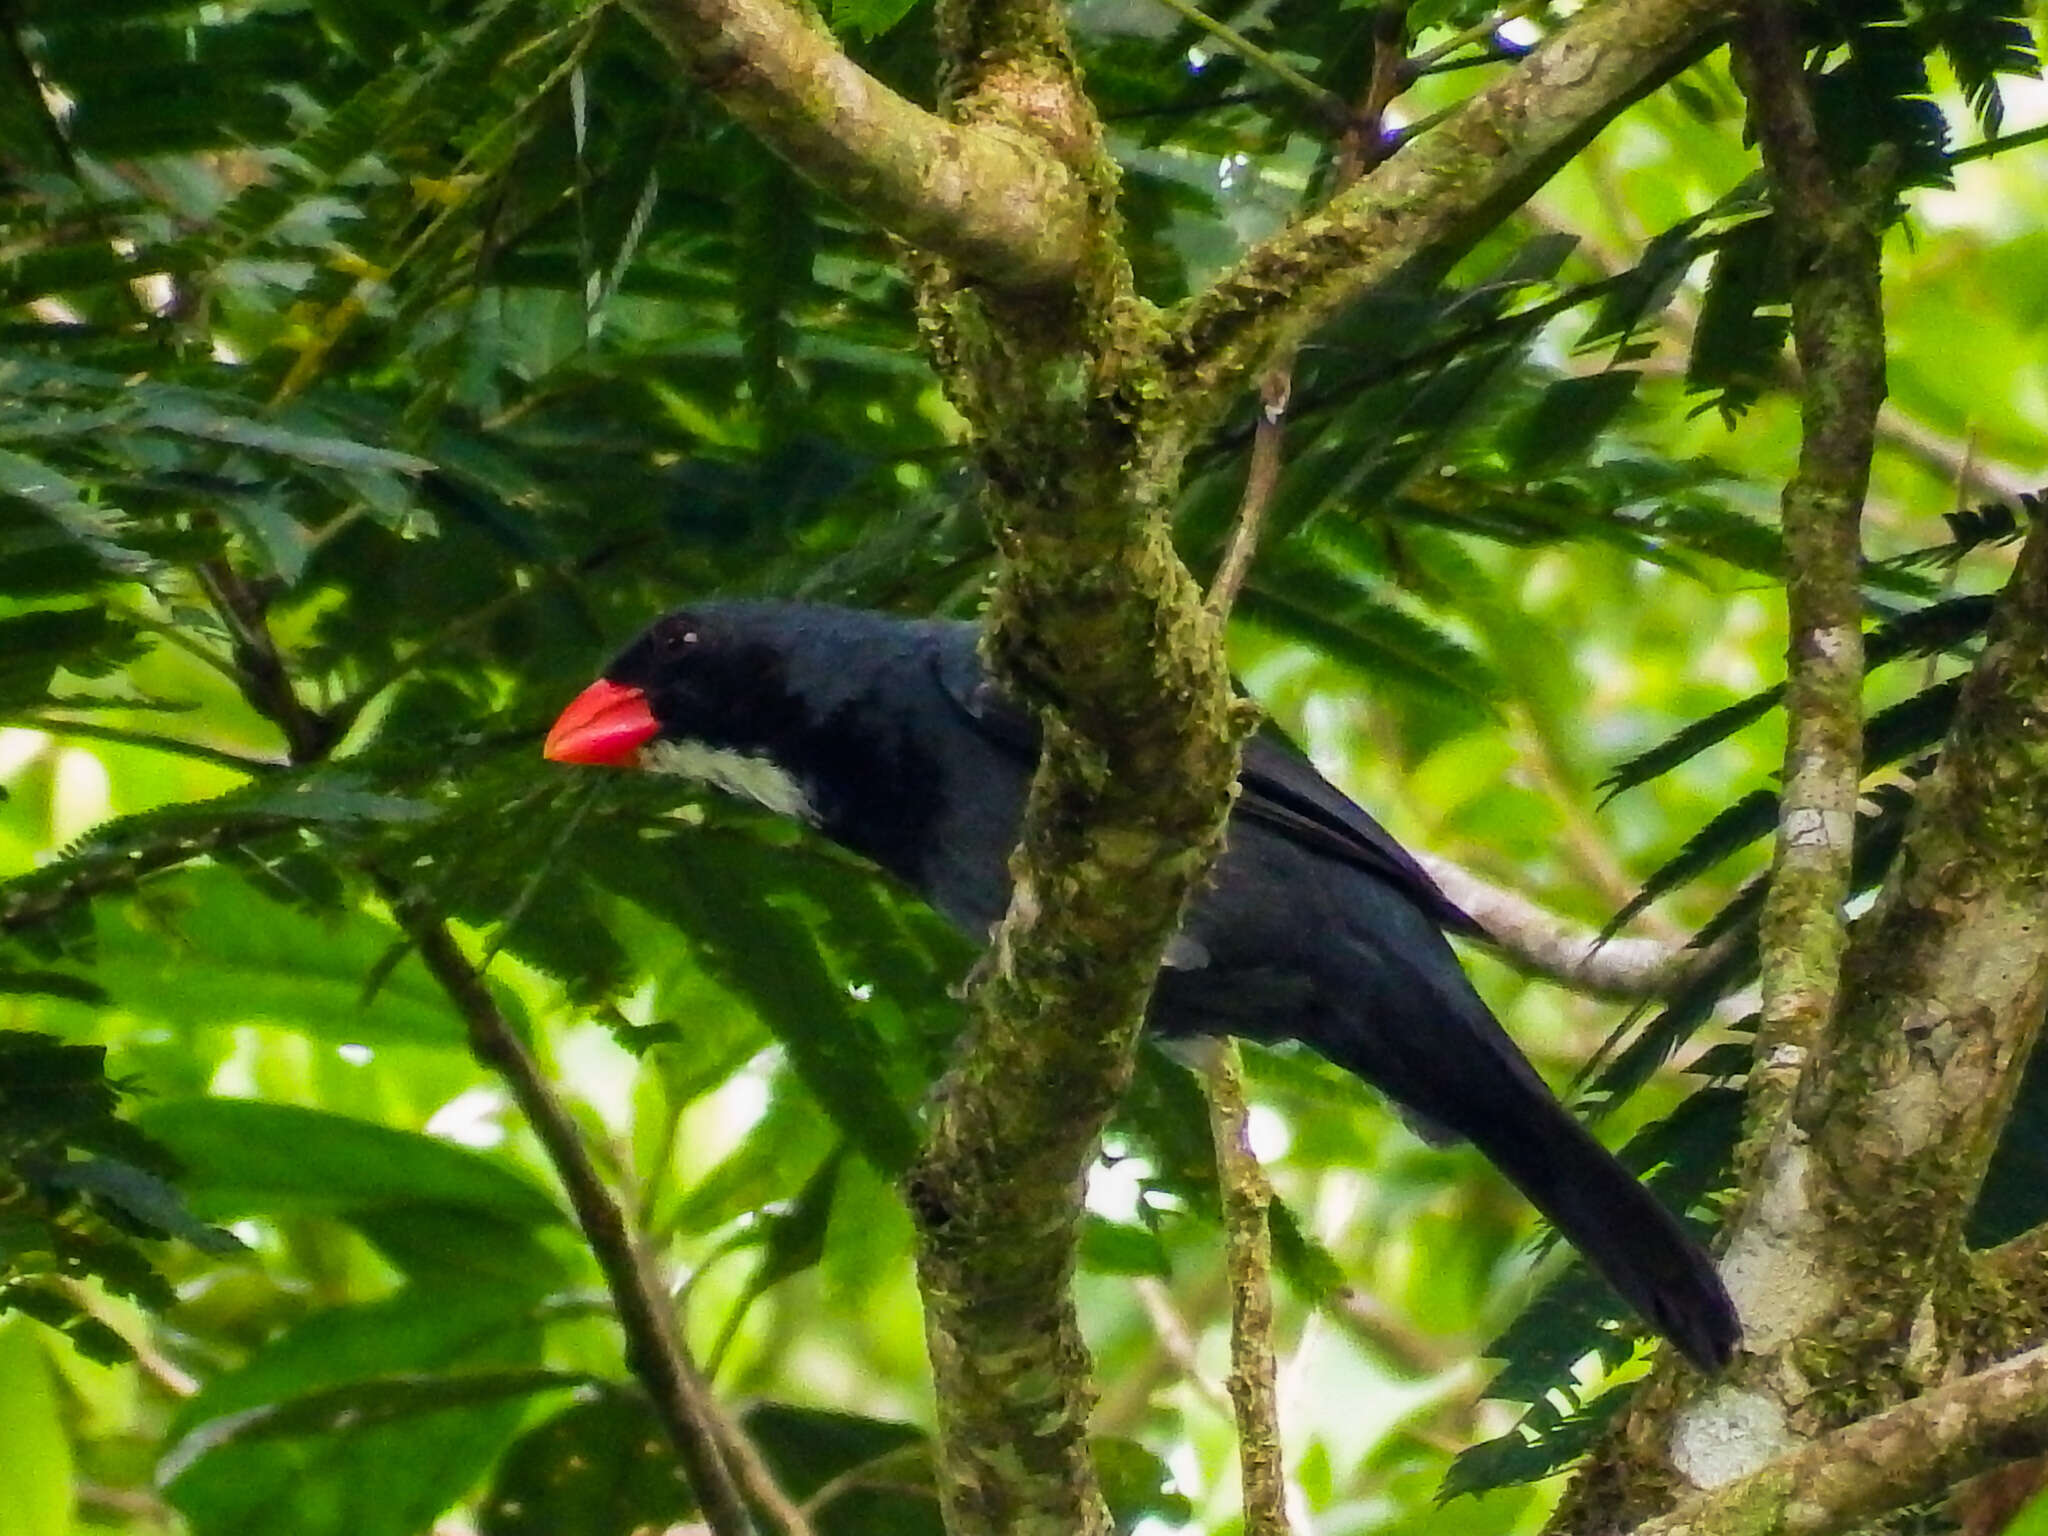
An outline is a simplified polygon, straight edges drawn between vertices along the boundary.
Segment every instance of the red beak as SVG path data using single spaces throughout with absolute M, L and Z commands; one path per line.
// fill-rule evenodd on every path
M 642 690 L 601 679 L 584 690 L 564 710 L 546 737 L 543 752 L 547 760 L 581 765 L 628 766 L 639 747 L 657 735 L 660 728 Z

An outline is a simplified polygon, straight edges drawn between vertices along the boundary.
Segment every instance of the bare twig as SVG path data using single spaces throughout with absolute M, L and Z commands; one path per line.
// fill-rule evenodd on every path
M 1219 620 L 1227 618 L 1248 573 L 1256 550 L 1266 511 L 1279 481 L 1284 421 L 1292 386 L 1292 354 L 1276 361 L 1261 379 L 1261 405 L 1251 451 L 1246 485 L 1231 538 L 1211 584 L 1206 601 Z
M 1588 995 L 1624 1000 L 1665 996 L 1698 968 L 1711 963 L 1718 951 L 1695 951 L 1655 937 L 1614 937 L 1602 942 L 1596 927 L 1561 916 L 1524 895 L 1491 882 L 1449 858 L 1418 852 L 1415 856 L 1450 899 L 1478 921 L 1501 954 L 1513 966 Z
M 1232 1307 L 1231 1368 L 1226 1382 L 1236 1418 L 1244 1523 L 1248 1536 L 1284 1536 L 1289 1530 L 1277 1401 L 1274 1326 L 1270 1289 L 1271 1243 L 1268 1216 L 1273 1192 L 1249 1142 L 1248 1113 L 1238 1049 L 1232 1040 L 1209 1041 L 1205 1074 L 1212 1136 L 1215 1145 Z
M 1289 1529 L 1283 1475 L 1271 1290 L 1270 1186 L 1250 1147 L 1240 1059 L 1234 1042 L 1215 1043 L 1206 1080 L 1222 1200 L 1228 1272 L 1232 1295 L 1232 1366 L 1227 1385 L 1237 1420 L 1244 1525 L 1251 1536 L 1284 1536 Z M 1238 519 L 1206 601 L 1220 623 L 1226 619 L 1248 573 L 1282 466 L 1283 425 L 1292 387 L 1295 349 L 1283 344 L 1259 381 L 1261 402 Z M 1339 196 L 1388 153 L 1382 131 L 1386 110 L 1410 78 L 1403 73 L 1408 37 L 1406 0 L 1388 0 L 1374 13 L 1372 62 L 1362 100 L 1339 136 L 1331 193 Z
M 1375 10 L 1372 23 L 1372 54 L 1366 85 L 1354 114 L 1338 145 L 1331 194 L 1339 196 L 1392 152 L 1384 132 L 1387 109 L 1413 78 L 1407 73 L 1407 0 L 1388 0 Z
M 685 1472 L 705 1520 L 716 1536 L 752 1536 L 754 1529 L 724 1452 L 720 1417 L 680 1338 L 673 1313 L 618 1199 L 604 1183 L 572 1117 L 547 1084 L 534 1059 L 445 924 L 421 896 L 372 871 L 401 926 L 466 1025 L 472 1055 L 501 1076 L 547 1154 L 603 1275 L 626 1343 L 628 1365 L 646 1391 Z
M 2026 147 L 2048 141 L 2048 123 L 1962 147 L 1950 152 L 1947 158 L 1950 167 L 1989 157 L 2017 148 Z
M 100 1295 L 94 1287 L 73 1279 L 61 1278 L 57 1283 L 73 1303 L 104 1326 L 120 1334 L 132 1353 L 137 1368 L 169 1396 L 179 1399 L 191 1398 L 200 1391 L 202 1383 L 159 1350 L 148 1336 L 131 1336 L 119 1328 L 103 1314 Z
M 1466 1354 L 1434 1341 L 1411 1326 L 1374 1295 L 1349 1286 L 1338 1294 L 1330 1314 L 1356 1339 L 1408 1375 L 1420 1377 L 1432 1376 L 1470 1359 Z
M 98 722 L 43 714 L 26 714 L 5 723 L 42 731 L 58 737 L 73 737 L 139 747 L 145 749 L 189 758 L 250 775 L 259 775 L 284 766 L 277 761 L 247 757 L 203 743 L 150 732 L 106 725 Z
M 787 1494 L 744 1424 L 726 1409 L 715 1393 L 700 1379 L 701 1401 L 733 1477 L 743 1495 L 766 1514 L 770 1523 L 785 1536 L 813 1536 L 809 1502 L 800 1505 Z
M 195 570 L 232 638 L 237 684 L 250 706 L 278 726 L 286 741 L 290 763 L 303 764 L 322 758 L 337 736 L 332 724 L 300 700 L 266 622 L 267 599 L 223 558 L 204 561 Z
M 237 836 L 269 828 L 249 821 L 189 834 L 168 836 L 147 846 L 125 850 L 87 865 L 71 878 L 54 887 L 0 890 L 0 933 L 14 932 L 46 922 L 97 896 L 131 888 L 149 876 L 190 863 L 232 844 Z M 289 824 L 278 820 L 275 827 Z
M 1430 69 L 1463 47 L 1490 43 L 1505 25 L 1547 5 L 1550 0 L 1516 0 L 1513 4 L 1504 6 L 1481 21 L 1418 53 L 1408 60 L 1405 67 L 1411 77 Z
M 1133 1289 L 1165 1355 L 1179 1371 L 1182 1377 L 1204 1402 L 1227 1416 L 1233 1411 L 1228 1392 L 1201 1369 L 1197 1356 L 1196 1342 L 1184 1317 L 1163 1282 L 1151 1276 L 1142 1276 L 1133 1281 Z
M 1228 49 L 1272 75 L 1318 107 L 1334 122 L 1342 123 L 1348 116 L 1348 109 L 1342 97 L 1323 87 L 1283 60 L 1256 45 L 1235 29 L 1207 14 L 1190 0 L 1156 0 L 1198 29 L 1215 38 Z

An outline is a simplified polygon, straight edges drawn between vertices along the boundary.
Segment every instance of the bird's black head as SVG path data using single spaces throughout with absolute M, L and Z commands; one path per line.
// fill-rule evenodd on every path
M 751 755 L 770 754 L 803 724 L 803 707 L 789 686 L 786 644 L 768 614 L 707 604 L 671 612 L 654 622 L 621 652 L 590 687 L 566 708 L 549 735 L 544 754 L 556 761 L 611 766 L 660 766 L 647 758 L 664 745 L 691 743 Z
M 642 768 L 700 780 L 807 820 L 817 819 L 806 780 L 822 717 L 833 701 L 829 678 L 846 664 L 860 637 L 836 634 L 830 611 L 791 604 L 716 601 L 674 611 L 655 621 L 617 656 L 599 679 L 568 705 L 550 732 L 543 752 L 552 760 L 575 764 Z

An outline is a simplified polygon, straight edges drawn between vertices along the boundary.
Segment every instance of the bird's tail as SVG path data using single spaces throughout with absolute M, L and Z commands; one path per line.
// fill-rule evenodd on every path
M 1498 1117 L 1490 1126 L 1460 1127 L 1637 1312 L 1702 1370 L 1718 1370 L 1729 1362 L 1741 1336 L 1739 1317 L 1710 1257 L 1650 1190 L 1633 1177 L 1546 1089 L 1536 1085 L 1542 1096 L 1511 1116 Z
M 1441 1033 L 1429 1051 L 1402 1051 L 1390 1060 L 1383 1033 L 1370 1061 L 1343 1059 L 1365 1040 L 1353 1036 L 1328 1054 L 1443 1129 L 1474 1143 L 1642 1317 L 1703 1370 L 1726 1366 L 1741 1338 L 1739 1318 L 1709 1256 L 1654 1194 L 1629 1173 L 1556 1098 L 1474 995 L 1466 1006 L 1442 998 L 1474 1028 L 1461 1051 L 1444 1051 Z

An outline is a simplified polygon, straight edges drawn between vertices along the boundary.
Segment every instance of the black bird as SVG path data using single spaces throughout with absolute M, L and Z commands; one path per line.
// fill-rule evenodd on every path
M 1704 1369 L 1725 1365 L 1741 1336 L 1736 1312 L 1710 1261 L 1672 1216 L 1558 1102 L 1469 984 L 1444 934 L 1484 935 L 1377 822 L 1333 787 L 1277 732 L 1265 731 L 1247 746 L 1223 855 L 1168 948 L 1146 1021 L 1160 1035 L 1229 1034 L 1262 1041 L 1297 1039 L 1377 1088 L 1427 1124 L 1474 1142 L 1655 1328 Z M 546 740 L 549 759 L 684 774 L 803 820 L 907 884 L 945 917 L 980 939 L 1007 907 L 1007 864 L 1039 745 L 1036 723 L 984 677 L 974 626 L 791 603 L 719 600 L 668 614 L 645 631 L 562 714 Z

